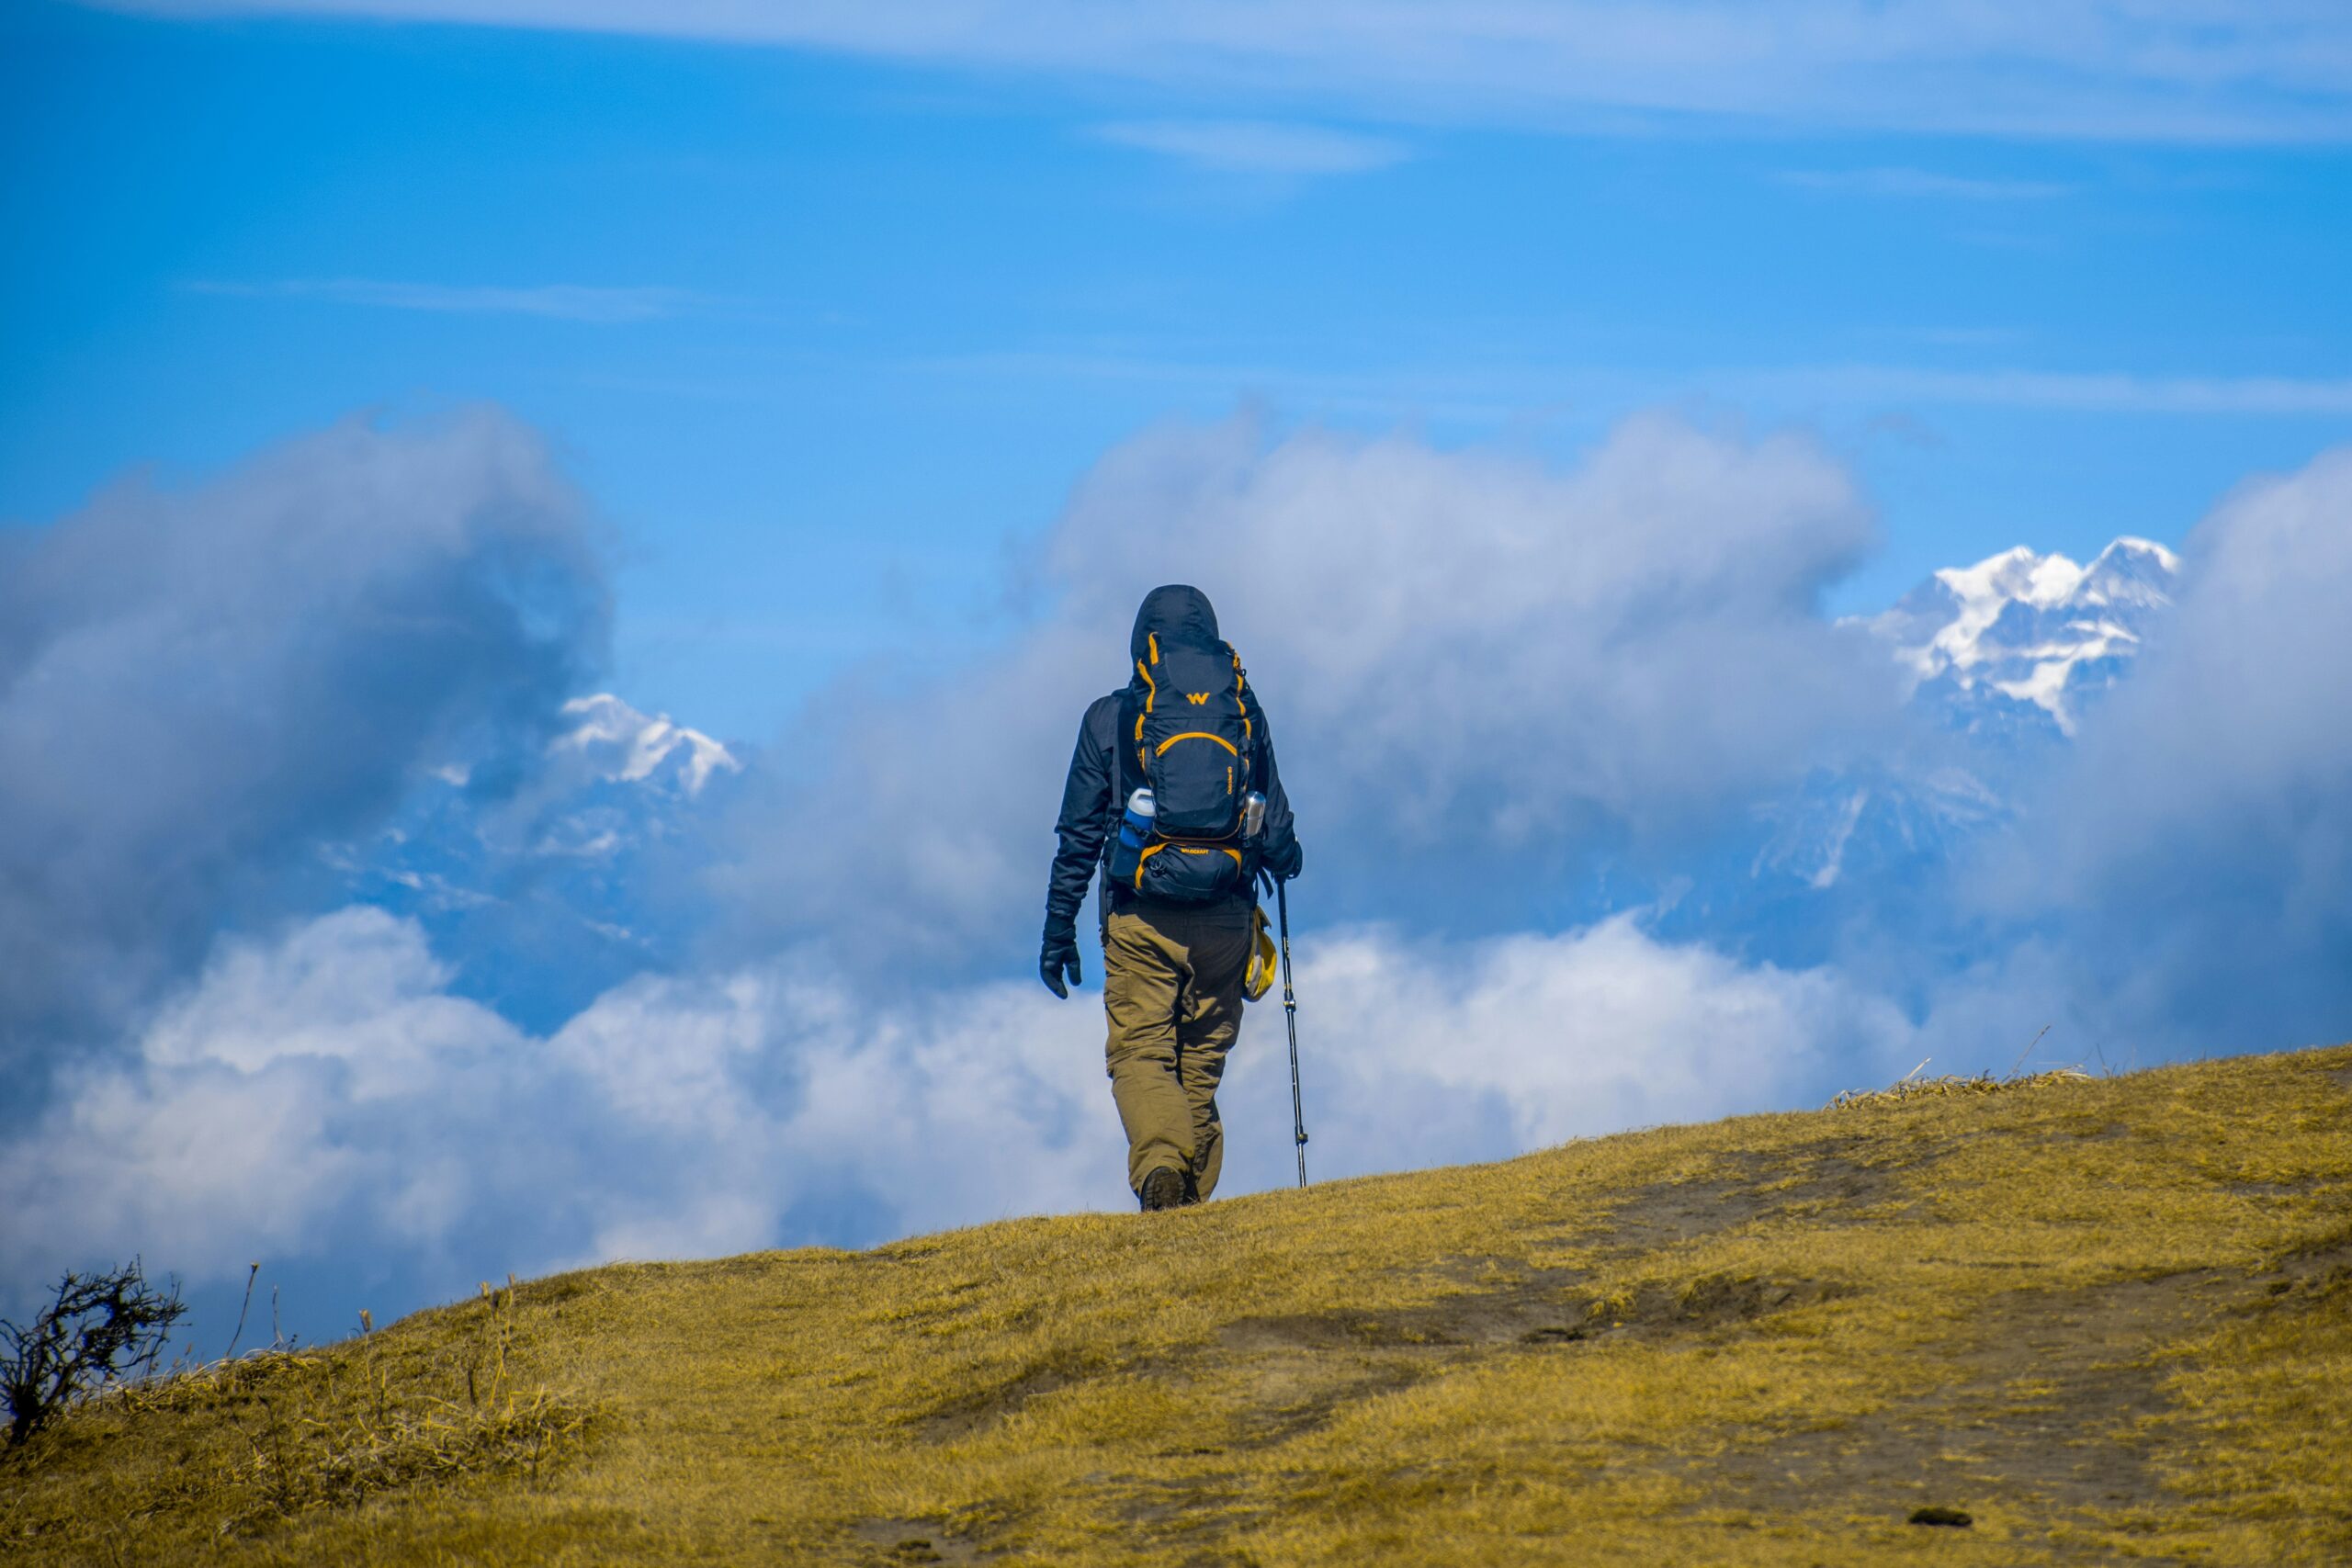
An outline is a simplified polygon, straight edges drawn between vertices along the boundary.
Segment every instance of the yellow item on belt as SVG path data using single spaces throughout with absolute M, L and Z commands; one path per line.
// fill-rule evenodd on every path
M 1262 908 L 1252 907 L 1252 942 L 1244 978 L 1244 995 L 1249 1001 L 1261 1000 L 1271 990 L 1279 964 L 1279 953 Z

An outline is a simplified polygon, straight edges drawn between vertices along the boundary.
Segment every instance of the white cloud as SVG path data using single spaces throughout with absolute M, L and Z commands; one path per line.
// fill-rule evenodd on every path
M 1110 6 L 1076 0 L 978 0 L 949 6 L 898 0 L 748 6 L 734 0 L 115 0 L 128 8 L 188 17 L 247 14 L 338 16 L 664 35 L 838 51 L 920 62 L 1152 82 L 1250 101 L 1347 103 L 1412 117 L 1618 126 L 1627 114 L 1692 113 L 1745 121 L 2010 134 L 2222 140 L 2337 140 L 2352 132 L 2352 17 L 2332 0 L 2280 0 L 2255 8 L 2227 0 L 1910 0 L 1886 6 L 1863 0 L 1500 0 L 1476 6 L 1414 0 L 1371 6 L 1317 0 L 1152 0 Z
M 2292 474 L 2247 482 L 2189 535 L 2177 607 L 2151 637 L 2133 676 L 2084 719 L 2077 749 L 2034 795 L 2017 840 L 1996 859 L 1981 890 L 1997 909 L 2060 923 L 2098 992 L 2137 1035 L 2202 1048 L 2263 1049 L 2342 1038 L 2352 992 L 2352 448 L 2335 448 Z
M 1491 452 L 1444 453 L 1409 436 L 1366 442 L 1310 429 L 1271 443 L 1250 421 L 1167 427 L 1120 446 L 1082 484 L 1047 547 L 1046 571 L 1065 590 L 1054 612 L 999 653 L 944 676 L 925 669 L 905 689 L 846 691 L 794 754 L 822 761 L 744 806 L 718 886 L 750 949 L 818 936 L 895 963 L 962 962 L 1034 927 L 1063 773 L 1085 703 L 1123 682 L 1135 604 L 1157 583 L 1189 581 L 1206 591 L 1262 694 L 1313 865 L 1317 835 L 1366 834 L 1401 855 L 1473 852 L 1571 839 L 1598 823 L 1642 831 L 1708 812 L 1880 733 L 1895 716 L 1901 674 L 1860 634 L 1828 624 L 1815 601 L 1872 541 L 1873 522 L 1844 470 L 1805 438 L 1706 433 L 1668 417 L 1632 420 L 1572 470 Z
M 549 1060 L 591 1087 L 616 1114 L 638 1123 L 680 1133 L 733 1125 L 752 1110 L 735 1096 L 739 1071 L 763 1048 L 771 1018 L 788 1011 L 787 993 L 748 975 L 687 986 L 650 976 L 623 984 L 564 1026 L 548 1044 Z
M 796 1203 L 852 1194 L 884 1234 L 1115 1199 L 1122 1168 L 1106 1092 L 1091 1128 L 1076 1113 L 1102 1089 L 1100 1015 L 1010 985 L 922 997 L 860 995 L 786 956 L 735 973 L 636 980 L 613 989 L 544 1040 L 525 1035 L 483 1006 L 453 995 L 417 924 L 369 908 L 350 908 L 294 927 L 276 941 L 224 941 L 201 977 L 139 1037 L 132 1059 L 72 1075 L 42 1118 L 0 1148 L 0 1184 L 13 1217 L 0 1242 L 0 1279 L 16 1285 L 88 1259 L 136 1253 L 197 1281 L 237 1277 L 247 1259 L 329 1259 L 379 1272 L 399 1248 L 408 1271 L 451 1292 L 465 1282 L 451 1252 L 473 1237 L 476 1266 L 537 1271 L 583 1260 L 741 1250 L 783 1240 Z M 803 1216 L 803 1228 L 829 1235 L 822 1212 Z
M 231 940 L 216 954 L 199 988 L 163 1012 L 146 1032 L 141 1055 L 159 1068 L 221 1066 L 249 1077 L 264 1075 L 277 1062 L 306 1059 L 336 1065 L 347 1073 L 347 1092 L 357 1102 L 405 1093 L 412 1075 L 427 1060 L 473 1056 L 514 1048 L 520 1038 L 509 1024 L 483 1008 L 443 994 L 452 976 L 426 952 L 416 928 L 379 909 L 356 906 L 306 924 L 274 947 Z
M 1343 932 L 1315 945 L 1299 976 L 1314 1143 L 1329 1173 L 1405 1168 L 1497 1156 L 1631 1127 L 1820 1101 L 1857 1073 L 1867 1082 L 1908 1049 L 1913 1032 L 1897 1010 L 1827 972 L 1746 965 L 1703 945 L 1659 942 L 1627 914 L 1583 930 L 1453 944 L 1416 942 L 1392 931 Z M 1260 1182 L 1279 1182 L 1283 1148 L 1261 1134 L 1243 1160 Z M 1236 1088 L 1256 1104 L 1276 1100 L 1251 1080 L 1278 1074 L 1283 1064 L 1263 1060 Z
M 230 296 L 310 299 L 376 308 L 437 313 L 522 315 L 594 323 L 634 322 L 673 315 L 696 305 L 699 297 L 680 289 L 650 287 L 622 288 L 551 284 L 512 287 L 447 285 L 353 278 L 334 279 L 290 279 L 259 283 L 200 280 L 186 286 L 193 292 Z
M 391 433 L 355 421 L 285 444 L 202 485 L 169 490 L 141 478 L 112 487 L 53 525 L 0 532 L 0 1064 L 108 1039 L 156 990 L 191 971 L 224 922 L 280 913 L 299 898 L 284 874 L 320 844 L 372 829 L 426 769 L 461 760 L 520 766 L 541 750 L 560 708 L 602 656 L 607 604 L 583 507 L 533 434 L 494 411 L 473 411 L 427 429 Z
M 2352 447 L 2336 447 L 2293 474 L 2248 481 L 2199 525 L 2187 541 L 2179 602 L 2142 659 L 2138 671 L 2086 725 L 2073 771 L 2052 784 L 2051 857 L 2040 869 L 2070 889 L 2135 863 L 2154 872 L 2215 850 L 2218 833 L 2242 874 L 2302 886 L 2313 910 L 2340 902 L 2332 892 L 2352 882 Z
M 1815 597 L 1863 555 L 1874 538 L 1873 520 L 1843 469 L 1804 437 L 1706 432 L 1668 416 L 1629 420 L 1580 464 L 1566 472 L 1494 452 L 1443 452 L 1405 436 L 1364 443 L 1309 429 L 1267 447 L 1249 423 L 1162 431 L 1114 451 L 1082 487 L 1051 548 L 1053 568 L 1071 587 L 1067 618 L 1121 647 L 1134 602 L 1155 582 L 1189 580 L 1206 589 L 1267 697 L 1272 724 L 1322 795 L 1394 831 L 1518 839 L 1593 809 L 1639 821 L 1800 771 L 1842 733 L 1867 731 L 1893 712 L 1882 662 L 1816 614 Z
M 619 1257 L 718 1253 L 808 1239 L 865 1240 L 1030 1213 L 1125 1206 L 1123 1146 L 1102 1066 L 1103 1020 L 1093 992 L 1063 1004 L 1027 982 L 890 995 L 859 991 L 787 956 L 741 973 L 635 981 L 605 995 L 547 1040 L 527 1039 L 479 1006 L 451 996 L 413 923 L 357 908 L 294 929 L 276 942 L 227 942 L 198 985 L 146 1033 L 136 1062 L 86 1075 L 28 1134 L 0 1149 L 0 1182 L 16 1217 L 0 1244 L 0 1278 L 25 1281 L 88 1258 L 132 1253 L 198 1280 L 236 1278 L 247 1259 L 370 1261 L 406 1248 L 430 1290 L 460 1291 L 466 1270 L 445 1255 L 462 1232 L 494 1237 L 499 1267 L 526 1271 Z M 1298 983 L 1317 1172 L 1326 1177 L 1497 1156 L 1630 1123 L 1692 1119 L 1820 1098 L 1830 1057 L 1900 1057 L 1910 1043 L 1900 1017 L 1827 974 L 1745 966 L 1703 947 L 1663 944 L 1622 918 L 1586 931 L 1425 949 L 1381 931 L 1302 938 Z M 1253 1009 L 1224 1096 L 1231 1138 L 1228 1192 L 1289 1180 L 1288 1100 L 1279 1010 Z M 863 1236 L 820 1212 L 848 1196 Z
M 280 942 L 224 942 L 199 983 L 153 1023 L 129 1065 L 88 1067 L 62 1080 L 58 1098 L 30 1135 L 0 1149 L 0 1180 L 13 1220 L 0 1256 L 0 1277 L 21 1281 L 92 1257 L 173 1254 L 171 1266 L 196 1279 L 234 1272 L 255 1255 L 311 1252 L 329 1237 L 325 1224 L 356 1201 L 369 1212 L 369 1229 L 408 1238 L 455 1217 L 449 1196 L 433 1201 L 415 1181 L 439 1154 L 460 1152 L 503 1097 L 482 1100 L 483 1080 L 514 1065 L 523 1037 L 492 1012 L 443 992 L 447 975 L 431 957 L 416 927 L 377 910 L 353 908 L 300 927 Z
M 1364 172 L 1390 166 L 1409 157 L 1409 148 L 1395 141 L 1314 126 L 1244 120 L 1159 120 L 1110 123 L 1094 128 L 1093 134 L 1103 141 L 1156 152 L 1212 169 L 1283 175 L 1320 175 Z

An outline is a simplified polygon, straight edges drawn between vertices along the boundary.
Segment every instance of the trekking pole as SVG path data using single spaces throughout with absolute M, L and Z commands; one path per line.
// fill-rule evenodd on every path
M 1287 1026 L 1294 1107 L 1295 1138 L 1299 1189 L 1304 1190 L 1307 1184 L 1305 1153 L 1309 1137 L 1304 1126 L 1295 1020 L 1296 1007 L 1293 986 L 1287 922 L 1286 883 L 1278 879 L 1276 883 L 1283 1001 Z

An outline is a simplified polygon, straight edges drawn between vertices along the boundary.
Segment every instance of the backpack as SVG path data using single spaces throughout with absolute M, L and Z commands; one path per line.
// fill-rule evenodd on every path
M 1152 834 L 1131 866 L 1120 855 L 1111 873 L 1127 890 L 1154 900 L 1180 904 L 1207 903 L 1250 886 L 1256 841 L 1242 840 L 1243 800 L 1253 787 L 1251 770 L 1257 735 L 1243 666 L 1231 646 L 1221 641 L 1171 641 L 1152 634 L 1136 667 L 1142 691 L 1130 688 L 1122 697 L 1116 750 L 1120 760 L 1115 809 L 1122 809 L 1135 787 L 1150 787 L 1157 809 Z

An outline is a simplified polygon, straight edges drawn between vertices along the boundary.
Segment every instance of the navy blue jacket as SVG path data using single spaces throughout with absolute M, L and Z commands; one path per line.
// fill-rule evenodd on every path
M 1046 934 L 1072 931 L 1090 883 L 1106 858 L 1106 850 L 1125 803 L 1118 794 L 1115 739 L 1124 689 L 1093 701 L 1082 720 L 1066 783 L 1057 830 L 1059 846 L 1053 863 L 1046 906 Z M 1297 875 L 1302 862 L 1292 811 L 1278 772 L 1270 728 L 1251 687 L 1244 696 L 1250 708 L 1255 748 L 1250 777 L 1268 799 L 1264 826 L 1264 863 L 1280 878 Z M 1144 660 L 1149 637 L 1219 640 L 1215 613 L 1206 597 L 1193 587 L 1176 585 L 1155 589 L 1140 605 L 1131 637 L 1131 662 Z M 1128 889 L 1112 886 L 1105 875 L 1103 913 L 1149 902 Z M 1255 901 L 1254 888 L 1243 887 L 1223 902 L 1244 911 Z M 1130 677 L 1129 689 L 1141 693 L 1140 677 Z

